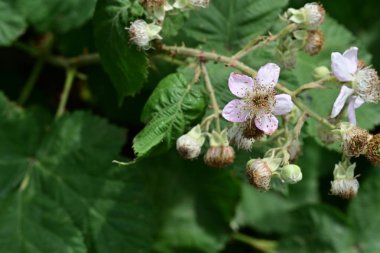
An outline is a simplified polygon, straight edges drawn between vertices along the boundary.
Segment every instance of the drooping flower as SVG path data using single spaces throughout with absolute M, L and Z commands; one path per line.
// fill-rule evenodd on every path
M 331 194 L 338 196 L 345 199 L 349 199 L 354 198 L 357 194 L 359 187 L 359 182 L 354 175 L 354 171 L 357 164 L 351 164 L 348 160 L 339 163 L 335 165 L 334 172 L 334 179 L 331 183 Z
M 357 55 L 358 51 L 358 47 L 352 47 L 344 52 L 343 55 L 337 52 L 333 52 L 331 56 L 331 66 L 333 73 L 338 80 L 349 84 L 343 85 L 337 98 L 333 106 L 331 117 L 334 118 L 340 113 L 347 100 L 348 102 L 348 106 L 347 108 L 349 121 L 356 126 L 356 120 L 355 109 L 359 108 L 364 102 L 378 102 L 380 99 L 380 81 L 376 70 L 371 67 L 358 67 L 359 64 Z
M 134 20 L 136 21 L 132 22 L 130 27 L 125 29 L 127 29 L 129 33 L 130 39 L 133 43 L 134 43 L 139 47 L 143 49 L 149 49 L 150 44 L 150 40 L 151 41 L 155 39 L 162 39 L 159 33 L 161 31 L 162 27 L 154 24 L 153 23 L 149 24 L 147 23 L 143 20 Z
M 302 24 L 312 26 L 316 26 L 320 25 L 324 22 L 325 16 L 325 10 L 322 5 L 314 2 L 313 3 L 309 3 L 305 4 L 305 6 L 299 9 L 297 9 L 289 8 L 287 12 L 288 19 L 293 22 L 297 24 Z
M 267 134 L 272 134 L 278 127 L 278 119 L 273 115 L 283 115 L 289 113 L 293 106 L 290 95 L 284 94 L 275 95 L 275 92 L 274 88 L 278 81 L 280 71 L 280 67 L 273 63 L 269 63 L 260 68 L 254 81 L 251 77 L 244 75 L 235 73 L 231 73 L 228 83 L 230 91 L 236 96 L 242 99 L 235 99 L 229 102 L 224 108 L 222 114 L 225 119 L 231 122 L 253 122 L 257 128 Z
M 201 151 L 201 149 L 205 141 L 205 137 L 202 133 L 200 126 L 201 125 L 198 125 L 193 128 L 187 133 L 178 138 L 176 144 L 177 150 L 182 157 L 186 159 L 194 159 L 198 157 Z

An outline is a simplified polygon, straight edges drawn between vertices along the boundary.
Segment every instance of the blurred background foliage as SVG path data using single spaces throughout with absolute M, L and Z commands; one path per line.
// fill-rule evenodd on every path
M 140 119 L 145 103 L 160 80 L 176 70 L 176 66 L 162 61 L 161 56 L 151 53 L 148 78 L 140 93 L 132 97 L 126 97 L 120 105 L 118 94 L 111 81 L 100 65 L 81 67 L 80 72 L 87 78 L 78 78 L 71 92 L 67 109 L 69 113 L 56 123 L 51 123 L 62 90 L 65 74 L 62 69 L 46 64 L 23 111 L 9 100 L 16 102 L 37 60 L 23 51 L 22 44 L 17 43 L 0 49 L 0 89 L 5 95 L 0 97 L 0 175 L 0 253 L 75 252 L 138 252 L 186 253 L 213 252 L 255 252 L 380 253 L 380 215 L 380 170 L 361 158 L 356 159 L 361 185 L 358 198 L 352 201 L 344 201 L 328 194 L 334 165 L 341 158 L 338 152 L 327 149 L 307 133 L 303 134 L 303 151 L 297 163 L 303 169 L 304 179 L 299 184 L 288 187 L 274 186 L 274 190 L 263 194 L 249 186 L 244 174 L 244 165 L 250 157 L 262 155 L 263 148 L 255 150 L 253 154 L 239 153 L 236 163 L 226 170 L 212 170 L 203 165 L 201 160 L 193 162 L 184 161 L 173 151 L 162 153 L 126 168 L 112 166 L 110 162 L 114 158 L 133 159 L 132 139 L 144 126 Z M 372 56 L 372 64 L 380 70 L 380 20 L 378 16 L 380 2 L 373 0 L 352 1 L 338 0 L 323 0 L 323 4 L 330 16 L 349 29 Z M 53 54 L 69 57 L 98 51 L 94 41 L 92 20 L 81 23 L 89 14 L 85 13 L 83 20 L 60 27 L 59 19 L 47 25 L 34 16 L 30 7 L 24 9 L 35 26 L 29 27 L 18 41 L 42 46 L 50 31 L 54 32 Z M 172 44 L 185 39 L 189 45 L 199 45 L 202 33 L 194 25 L 200 16 L 188 23 L 189 33 L 177 35 L 176 30 L 181 27 L 182 17 L 168 21 L 165 32 L 172 36 L 165 41 Z M 221 101 L 225 101 L 225 81 L 231 69 L 225 68 L 219 69 L 210 62 L 208 66 L 214 83 L 220 84 L 217 90 Z M 23 195 L 16 190 L 30 163 L 37 168 L 31 175 L 33 191 Z M 226 51 L 242 42 L 240 37 L 227 37 L 221 32 L 223 43 L 203 46 Z M 336 28 L 343 36 L 334 38 L 341 51 L 353 40 L 346 32 Z M 247 58 L 248 63 L 257 67 L 269 58 L 265 51 L 258 60 Z M 285 81 L 302 79 L 298 74 L 284 72 Z M 305 4 L 305 0 L 291 0 L 289 6 L 297 8 Z M 275 11 L 270 15 L 276 17 L 286 1 L 279 1 Z M 361 120 L 371 128 L 378 120 L 378 114 L 371 123 Z M 267 24 L 261 27 L 263 32 L 270 28 Z M 373 116 L 367 113 L 362 119 Z M 77 110 L 85 110 L 90 112 L 73 112 Z M 106 118 L 110 124 L 98 117 Z M 371 132 L 378 133 L 378 127 Z M 329 51 L 324 56 L 328 60 Z

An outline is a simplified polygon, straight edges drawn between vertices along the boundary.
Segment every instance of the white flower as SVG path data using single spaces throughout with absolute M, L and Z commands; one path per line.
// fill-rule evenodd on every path
M 260 68 L 254 81 L 251 77 L 244 75 L 233 73 L 231 73 L 228 83 L 230 91 L 236 96 L 242 99 L 235 99 L 229 102 L 223 109 L 222 116 L 228 121 L 237 123 L 242 122 L 253 121 L 257 128 L 264 132 L 266 134 L 272 134 L 278 127 L 278 119 L 273 115 L 283 115 L 289 113 L 293 106 L 290 95 L 284 94 L 275 95 L 275 91 L 274 88 L 278 81 L 280 71 L 280 67 L 273 63 L 269 63 Z
M 132 22 L 130 27 L 126 29 L 129 31 L 130 39 L 134 43 L 141 48 L 145 49 L 149 49 L 150 44 L 150 40 L 151 41 L 155 39 L 162 39 L 158 32 L 160 32 L 162 28 L 159 26 L 152 23 L 151 24 L 147 24 L 144 20 L 137 20 L 133 22 Z
M 355 110 L 365 102 L 378 102 L 380 99 L 380 81 L 376 71 L 370 67 L 358 68 L 358 60 L 357 55 L 358 51 L 358 47 L 352 47 L 344 52 L 343 55 L 337 52 L 332 53 L 331 58 L 332 63 L 331 66 L 333 73 L 338 80 L 342 82 L 350 82 L 351 88 L 345 85 L 343 85 L 339 94 L 333 106 L 331 117 L 334 118 L 340 113 L 347 100 L 348 102 L 348 113 L 349 121 L 356 126 L 356 121 Z

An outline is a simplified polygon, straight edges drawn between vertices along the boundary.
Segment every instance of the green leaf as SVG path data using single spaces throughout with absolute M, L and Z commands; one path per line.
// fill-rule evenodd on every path
M 0 98 L 0 171 L 0 197 L 7 199 L 12 197 L 18 189 L 35 192 L 36 196 L 49 198 L 69 214 L 76 227 L 80 228 L 85 238 L 88 250 L 92 252 L 149 252 L 152 243 L 154 230 L 151 228 L 154 223 L 150 198 L 146 198 L 145 189 L 138 179 L 138 175 L 132 171 L 127 171 L 112 166 L 111 161 L 117 157 L 125 138 L 123 131 L 109 124 L 104 120 L 88 113 L 82 112 L 67 114 L 51 125 L 40 125 L 40 117 L 35 116 L 33 112 L 26 111 L 9 102 L 1 93 Z M 68 228 L 63 227 L 65 216 L 56 215 L 56 224 L 63 224 L 54 229 L 70 230 L 71 223 L 67 223 Z M 43 210 L 48 216 L 56 213 L 53 205 L 48 204 Z M 25 208 L 33 210 L 35 201 L 30 201 L 25 203 Z M 125 174 L 123 180 L 112 174 L 117 172 Z M 35 243 L 40 244 L 44 242 L 44 238 L 40 237 Z M 22 229 L 21 233 L 28 233 L 29 226 Z M 17 225 L 15 220 L 13 226 Z
M 145 105 L 142 115 L 142 121 L 149 121 L 148 125 L 133 139 L 133 147 L 136 154 L 140 157 L 147 155 L 154 147 L 161 143 L 166 147 L 170 148 L 177 138 L 186 131 L 193 121 L 202 115 L 206 106 L 206 99 L 203 90 L 203 86 L 199 83 L 192 83 L 191 77 L 187 78 L 181 73 L 169 75 L 160 82 Z
M 12 44 L 19 36 L 23 34 L 26 28 L 26 23 L 23 18 L 8 2 L 4 0 L 0 0 L 0 46 L 8 46 Z
M 351 219 L 353 234 L 354 232 L 357 246 L 360 250 L 360 252 L 372 253 L 376 253 L 380 251 L 380 243 L 377 236 L 380 232 L 380 217 L 378 214 L 380 206 L 380 197 L 379 193 L 380 189 L 380 177 L 379 168 L 375 168 L 364 182 L 360 188 L 358 196 L 350 203 L 349 210 L 349 218 Z
M 79 230 L 75 228 L 68 214 L 54 202 L 43 196 L 25 192 L 17 192 L 3 199 L 0 198 L 0 224 L 0 238 L 1 252 L 24 253 L 83 253 L 87 252 L 82 235 Z
M 240 186 L 238 180 L 227 170 L 216 170 L 205 166 L 203 161 L 191 161 L 183 160 L 175 151 L 159 157 L 144 159 L 129 167 L 127 169 L 140 171 L 146 178 L 144 184 L 154 200 L 155 216 L 159 230 L 153 252 L 167 253 L 190 252 L 219 252 L 229 239 L 230 230 L 229 224 L 234 214 L 240 195 Z
M 286 214 L 291 216 L 291 223 L 289 227 L 290 229 L 285 237 L 280 242 L 278 249 L 280 253 L 292 253 L 296 252 L 303 253 L 317 252 L 334 253 L 339 253 L 343 252 L 348 253 L 353 253 L 357 252 L 354 246 L 351 233 L 350 232 L 345 221 L 337 210 L 323 206 L 307 206 Z
M 108 74 L 118 92 L 119 98 L 119 102 L 126 96 L 134 95 L 143 88 L 143 84 L 147 77 L 148 71 L 148 62 L 144 52 L 138 50 L 130 44 L 125 28 L 129 26 L 130 17 L 130 13 L 133 9 L 133 6 L 129 0 L 119 0 L 113 1 L 99 0 L 96 9 L 94 17 L 94 30 L 95 40 L 101 59 L 102 64 L 105 70 Z
M 194 10 L 184 28 L 184 31 L 191 37 L 202 43 L 212 44 L 216 44 L 230 50 L 236 50 L 240 46 L 245 44 L 251 39 L 264 33 L 273 25 L 274 20 L 278 19 L 278 16 L 283 8 L 287 5 L 288 0 L 232 0 L 228 1 L 220 0 L 210 1 L 210 6 L 203 10 Z
M 51 31 L 61 33 L 69 32 L 71 29 L 79 27 L 92 17 L 95 8 L 96 0 L 72 0 L 68 1 L 54 0 L 15 0 L 15 5 L 17 8 L 38 31 L 43 32 Z

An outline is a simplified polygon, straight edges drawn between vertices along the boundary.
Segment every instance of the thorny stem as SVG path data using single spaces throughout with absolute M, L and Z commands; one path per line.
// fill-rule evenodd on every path
M 202 71 L 205 81 L 206 88 L 209 94 L 211 101 L 211 105 L 213 109 L 215 117 L 216 123 L 216 129 L 219 133 L 221 130 L 220 121 L 219 117 L 220 111 L 212 84 L 206 67 L 204 63 L 201 63 L 201 67 Z
M 232 237 L 234 240 L 239 241 L 248 245 L 249 245 L 255 249 L 266 253 L 275 253 L 277 248 L 277 242 L 269 240 L 257 239 L 241 233 L 237 232 L 233 234 Z
M 170 53 L 176 56 L 176 54 L 186 56 L 198 58 L 203 61 L 208 60 L 219 62 L 235 68 L 247 74 L 252 76 L 256 76 L 257 71 L 251 68 L 238 60 L 212 52 L 206 52 L 202 50 L 189 48 L 185 47 L 171 46 L 162 45 L 161 49 Z M 282 84 L 278 83 L 276 86 L 277 89 L 285 93 L 290 95 L 294 104 L 301 110 L 322 124 L 332 129 L 336 127 L 307 107 L 297 96 L 294 92 L 288 89 Z
M 56 116 L 55 118 L 57 119 L 62 116 L 65 110 L 66 105 L 68 100 L 69 94 L 71 90 L 74 79 L 74 78 L 76 75 L 76 69 L 74 68 L 68 68 L 67 71 L 66 78 L 63 91 L 61 97 L 57 112 L 56 111 Z
M 30 75 L 25 85 L 22 90 L 19 98 L 18 101 L 19 104 L 22 105 L 27 101 L 37 81 L 42 69 L 44 64 L 44 60 L 43 59 L 39 59 L 34 66 Z
M 260 36 L 256 38 L 255 38 L 249 42 L 239 51 L 235 54 L 232 58 L 237 60 L 240 59 L 248 54 L 253 51 L 278 39 L 282 38 L 293 31 L 297 28 L 297 24 L 290 24 L 282 29 L 281 31 L 274 35 L 264 36 Z

